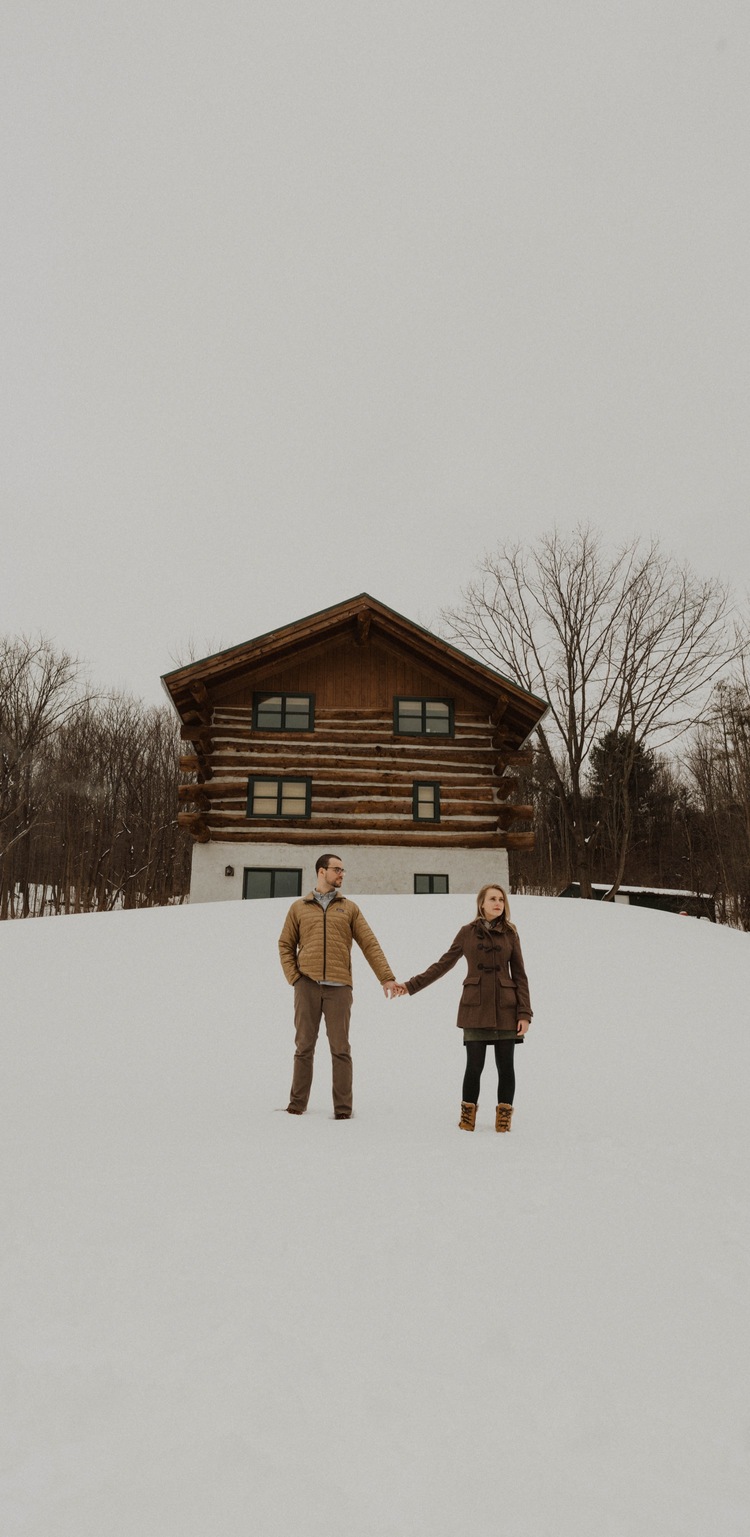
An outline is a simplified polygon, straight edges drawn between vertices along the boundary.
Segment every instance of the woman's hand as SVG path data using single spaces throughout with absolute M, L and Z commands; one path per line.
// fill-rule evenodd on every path
M 530 1020 L 526 1019 L 518 1020 L 517 1027 L 517 1034 L 521 1036 L 526 1034 L 530 1025 Z
M 388 1000 L 392 998 L 408 995 L 406 987 L 403 985 L 394 981 L 383 984 L 383 988 L 385 995 Z

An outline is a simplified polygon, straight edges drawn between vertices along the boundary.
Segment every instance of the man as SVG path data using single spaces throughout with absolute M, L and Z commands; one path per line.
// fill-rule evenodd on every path
M 349 1046 L 349 1023 L 352 999 L 351 948 L 355 939 L 382 985 L 388 999 L 396 982 L 381 948 L 356 904 L 339 895 L 345 871 L 339 855 L 323 854 L 316 862 L 317 887 L 291 905 L 279 941 L 281 964 L 295 995 L 295 1033 L 296 1045 L 293 1076 L 288 1113 L 300 1115 L 306 1110 L 312 1084 L 314 1055 L 322 1014 L 325 1022 L 331 1054 L 334 1114 L 337 1121 L 352 1117 L 352 1064 Z

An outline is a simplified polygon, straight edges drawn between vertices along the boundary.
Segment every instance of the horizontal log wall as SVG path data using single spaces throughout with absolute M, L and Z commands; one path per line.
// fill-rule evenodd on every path
M 194 752 L 182 758 L 183 771 L 197 773 L 201 782 L 180 786 L 180 799 L 196 809 L 180 813 L 178 821 L 202 841 L 212 836 L 223 841 L 306 843 L 313 841 L 402 844 L 414 846 L 526 847 L 534 834 L 507 831 L 514 820 L 531 821 L 532 807 L 515 805 L 509 798 L 518 788 L 518 780 L 501 778 L 505 762 L 496 727 L 488 714 L 457 708 L 454 737 L 394 737 L 392 712 L 370 707 L 356 709 L 316 707 L 314 732 L 253 731 L 251 706 L 215 706 L 208 728 L 205 719 L 182 728 L 183 739 L 194 744 Z M 311 818 L 247 818 L 247 781 L 251 774 L 312 778 Z M 439 782 L 441 822 L 414 822 L 412 808 L 412 787 L 415 779 Z

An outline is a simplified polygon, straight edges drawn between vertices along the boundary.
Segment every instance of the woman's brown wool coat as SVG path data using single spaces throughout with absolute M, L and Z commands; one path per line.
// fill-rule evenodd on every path
M 532 1018 L 528 984 L 518 934 L 504 925 L 489 931 L 478 918 L 462 928 L 445 954 L 429 968 L 408 980 L 405 985 L 409 994 L 413 994 L 437 980 L 454 967 L 463 955 L 467 960 L 468 968 L 458 1012 L 457 1024 L 461 1029 L 514 1030 L 519 1020 Z

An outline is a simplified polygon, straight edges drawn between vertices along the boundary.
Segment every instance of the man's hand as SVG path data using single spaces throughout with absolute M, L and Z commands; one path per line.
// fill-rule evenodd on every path
M 389 1000 L 394 997 L 408 996 L 408 991 L 404 985 L 396 982 L 390 982 L 384 985 L 384 991 L 386 996 Z

